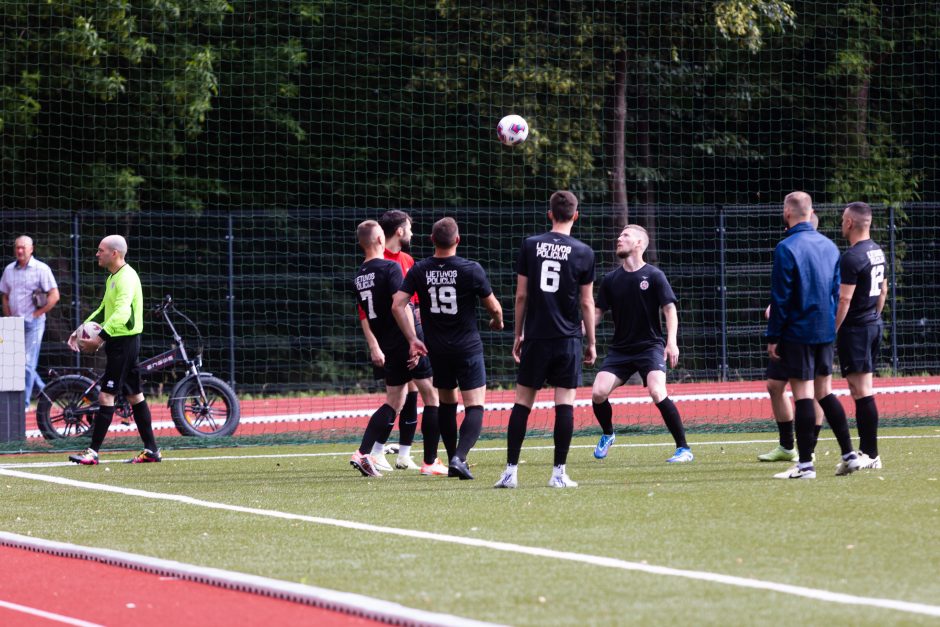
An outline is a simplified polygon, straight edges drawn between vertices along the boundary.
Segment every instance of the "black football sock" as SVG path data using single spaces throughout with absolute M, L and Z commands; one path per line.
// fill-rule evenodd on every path
M 481 433 L 483 420 L 484 408 L 478 405 L 474 406 L 466 407 L 464 419 L 460 426 L 459 435 L 459 442 L 455 453 L 461 460 L 465 461 L 470 450 L 476 443 Z
M 860 445 L 859 444 L 860 451 L 872 458 L 878 457 L 877 435 L 879 415 L 874 396 L 868 396 L 855 400 L 856 412 L 856 419 Z
M 795 417 L 794 421 L 797 446 L 799 451 L 799 462 L 811 464 L 816 442 L 816 437 L 814 436 L 815 422 L 815 412 L 814 399 L 810 399 L 795 400 Z
M 455 454 L 457 446 L 457 403 L 440 403 L 439 412 L 439 430 L 441 440 L 446 450 L 447 458 L 448 462 Z
M 822 427 L 822 425 L 814 423 L 814 442 L 818 442 L 819 435 L 821 431 Z M 814 410 L 815 412 L 815 407 Z
M 688 448 L 683 424 L 678 410 L 669 397 L 668 397 L 656 404 L 668 429 L 673 437 L 677 448 Z
M 518 464 L 521 452 L 521 448 L 524 440 L 527 428 L 527 421 L 531 411 L 530 408 L 517 403 L 513 405 L 509 419 L 507 433 L 507 463 L 515 465 Z
M 781 447 L 788 450 L 792 450 L 794 447 L 794 421 L 788 421 L 786 422 L 776 422 L 779 433 L 779 443 Z
M 115 407 L 101 405 L 96 413 L 92 431 L 92 437 L 90 447 L 97 452 L 101 447 L 111 423 L 115 412 Z
M 839 400 L 831 393 L 818 401 L 823 410 L 825 417 L 839 444 L 843 456 L 854 452 L 847 420 L 844 410 Z
M 414 436 L 417 429 L 417 406 L 418 392 L 409 392 L 403 407 L 399 414 L 399 445 L 411 446 L 414 440 Z
M 425 406 L 422 413 L 421 424 L 421 429 L 423 440 L 423 460 L 425 464 L 433 464 L 438 454 L 438 446 L 440 438 L 440 432 L 438 418 L 438 406 Z
M 602 404 L 592 403 L 592 408 L 596 419 L 602 429 L 603 434 L 608 435 L 613 435 L 612 416 L 612 408 L 609 400 L 605 400 Z
M 151 413 L 147 402 L 144 400 L 132 406 L 133 417 L 139 433 L 145 448 L 154 453 L 158 451 L 152 427 L 152 422 Z
M 380 438 L 386 437 L 390 431 L 390 423 L 393 424 L 396 413 L 394 409 L 388 404 L 383 404 L 371 417 L 368 423 L 359 448 L 359 452 L 364 455 L 371 454 L 373 445 L 379 441 L 384 441 Z
M 565 465 L 570 447 L 573 434 L 574 416 L 574 409 L 572 405 L 563 404 L 555 406 L 555 423 L 553 436 L 554 440 L 554 466 Z

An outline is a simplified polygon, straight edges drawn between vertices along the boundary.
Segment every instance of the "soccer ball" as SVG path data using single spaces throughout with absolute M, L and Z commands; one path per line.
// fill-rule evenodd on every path
M 90 346 L 86 343 L 98 337 L 102 329 L 98 323 L 89 321 L 82 324 L 76 331 L 77 339 L 77 343 L 81 352 L 92 354 L 96 352 L 99 346 Z
M 506 116 L 501 119 L 497 127 L 497 135 L 500 142 L 506 145 L 512 146 L 524 142 L 528 136 L 529 128 L 528 124 L 525 119 L 518 115 L 511 114 Z

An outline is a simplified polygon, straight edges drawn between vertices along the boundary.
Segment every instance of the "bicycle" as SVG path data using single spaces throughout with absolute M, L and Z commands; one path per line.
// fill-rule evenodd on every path
M 175 382 L 169 395 L 168 404 L 175 427 L 183 436 L 204 437 L 230 436 L 236 431 L 240 418 L 240 405 L 235 393 L 227 383 L 207 372 L 202 371 L 202 337 L 195 323 L 174 306 L 171 296 L 167 295 L 152 311 L 161 315 L 172 336 L 173 344 L 169 350 L 137 363 L 143 376 L 167 369 L 180 364 L 185 366 L 185 374 Z M 50 380 L 40 395 L 36 415 L 38 427 L 44 438 L 49 440 L 88 435 L 98 408 L 98 394 L 103 373 L 90 368 L 73 367 L 49 370 Z M 194 329 L 198 340 L 196 355 L 190 359 L 184 341 L 171 320 L 170 313 L 180 316 Z M 132 409 L 122 394 L 115 398 L 115 415 L 126 425 L 132 422 Z

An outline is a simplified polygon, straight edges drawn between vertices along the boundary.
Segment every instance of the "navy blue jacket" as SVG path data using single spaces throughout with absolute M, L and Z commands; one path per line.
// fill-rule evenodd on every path
M 840 253 L 835 244 L 825 236 L 815 230 L 809 222 L 801 222 L 789 229 L 774 250 L 771 292 L 771 312 L 766 334 L 768 343 L 777 343 L 781 340 L 803 344 L 819 344 L 830 343 L 835 340 L 835 319 L 840 287 Z

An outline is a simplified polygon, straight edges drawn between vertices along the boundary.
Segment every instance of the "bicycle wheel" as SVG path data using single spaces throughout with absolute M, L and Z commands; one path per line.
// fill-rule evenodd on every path
M 232 435 L 237 428 L 240 418 L 240 406 L 235 393 L 227 383 L 213 376 L 201 375 L 198 382 L 195 376 L 189 376 L 178 384 L 171 393 L 170 404 L 172 418 L 179 432 L 184 436 L 207 437 L 216 437 Z M 201 396 L 199 382 L 201 382 L 206 397 Z
M 98 386 L 89 378 L 77 375 L 67 375 L 50 382 L 40 395 L 36 416 L 38 427 L 44 438 L 48 440 L 82 436 L 89 432 L 95 415 L 98 409 Z

